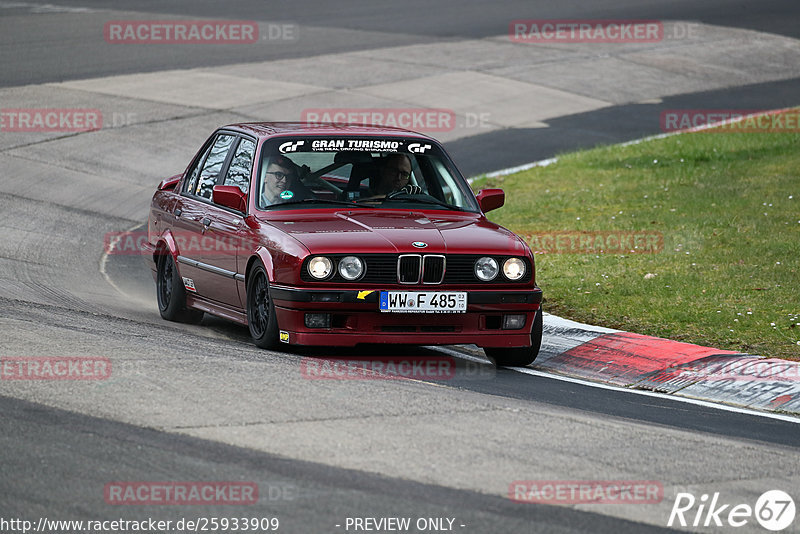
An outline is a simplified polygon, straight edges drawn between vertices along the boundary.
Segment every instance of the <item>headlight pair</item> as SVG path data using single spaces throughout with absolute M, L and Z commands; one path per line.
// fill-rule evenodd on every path
M 480 280 L 486 282 L 494 280 L 498 275 L 500 271 L 498 262 L 492 257 L 481 257 L 475 262 L 474 271 L 476 277 Z M 504 276 L 509 280 L 516 281 L 522 278 L 526 272 L 526 264 L 522 259 L 515 257 L 504 260 L 502 269 Z
M 346 280 L 351 281 L 360 278 L 364 272 L 364 262 L 359 258 L 355 256 L 347 256 L 339 259 L 337 268 L 339 275 Z M 330 258 L 323 256 L 312 257 L 307 264 L 307 270 L 312 277 L 319 280 L 328 279 L 333 271 L 333 263 Z

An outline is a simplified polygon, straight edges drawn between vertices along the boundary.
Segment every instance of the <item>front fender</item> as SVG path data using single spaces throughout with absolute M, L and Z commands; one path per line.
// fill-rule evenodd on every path
M 245 274 L 245 284 L 249 277 L 252 269 L 259 260 L 262 263 L 265 269 L 269 282 L 273 283 L 275 279 L 274 272 L 274 264 L 272 258 L 272 256 L 267 248 L 263 246 L 259 246 L 254 252 L 248 261 Z
M 168 229 L 159 236 L 154 247 L 153 257 L 153 263 L 157 265 L 160 256 L 166 254 L 170 254 L 177 265 L 177 258 L 179 253 L 177 244 L 172 232 Z

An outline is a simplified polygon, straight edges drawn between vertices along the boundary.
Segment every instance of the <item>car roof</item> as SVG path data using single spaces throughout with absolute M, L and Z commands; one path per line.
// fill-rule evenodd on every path
M 422 134 L 400 128 L 359 124 L 319 123 L 291 122 L 253 122 L 230 124 L 220 129 L 236 130 L 253 135 L 259 138 L 267 138 L 280 135 L 292 135 L 296 136 L 315 135 L 337 135 L 398 136 L 432 140 L 432 138 Z

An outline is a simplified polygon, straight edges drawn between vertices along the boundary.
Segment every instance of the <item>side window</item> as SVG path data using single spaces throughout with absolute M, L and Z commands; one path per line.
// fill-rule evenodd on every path
M 255 150 L 255 143 L 248 139 L 243 138 L 240 142 L 232 159 L 227 173 L 224 180 L 223 185 L 234 185 L 239 187 L 243 193 L 247 193 L 248 191 Z
M 211 149 L 210 145 L 197 161 L 192 169 L 189 173 L 189 176 L 185 183 L 183 191 L 193 194 L 196 190 L 197 186 L 197 182 L 200 172 L 200 170 L 209 153 Z
M 466 197 L 467 193 L 459 185 L 456 179 L 448 170 L 440 159 L 436 158 L 429 158 L 430 164 L 429 168 L 434 176 L 432 176 L 432 182 L 438 184 L 444 198 L 440 198 L 440 194 L 431 192 L 432 195 L 440 200 L 460 206 L 469 206 L 470 204 Z
M 217 181 L 220 172 L 229 150 L 234 139 L 234 135 L 228 135 L 224 134 L 218 136 L 212 147 L 200 173 L 198 186 L 195 194 L 210 199 L 212 195 L 212 190 Z

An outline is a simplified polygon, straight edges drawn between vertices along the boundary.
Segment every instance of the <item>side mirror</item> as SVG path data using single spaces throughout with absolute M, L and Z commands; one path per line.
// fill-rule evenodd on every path
M 218 185 L 213 187 L 212 192 L 212 201 L 217 204 L 245 213 L 247 208 L 246 195 L 238 186 L 232 186 Z
M 498 208 L 504 205 L 505 197 L 504 190 L 492 188 L 493 189 L 484 189 L 479 191 L 476 196 L 481 210 L 485 213 Z
M 163 180 L 158 184 L 158 190 L 173 190 L 179 182 L 183 175 L 179 174 Z

